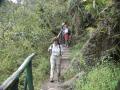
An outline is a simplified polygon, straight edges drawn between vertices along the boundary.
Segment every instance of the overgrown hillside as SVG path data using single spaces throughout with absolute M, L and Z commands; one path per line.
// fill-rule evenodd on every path
M 94 22 L 86 28 L 84 30 L 87 32 L 84 37 L 80 37 L 77 42 L 78 44 L 74 46 L 72 50 L 73 50 L 74 55 L 72 59 L 71 66 L 64 76 L 65 79 L 69 81 L 70 77 L 73 83 L 67 86 L 70 86 L 67 88 L 71 88 L 74 90 L 119 90 L 120 88 L 120 82 L 119 84 L 120 76 L 119 77 L 120 70 L 119 63 L 120 59 L 119 54 L 120 54 L 118 49 L 120 48 L 119 45 L 119 32 L 120 34 L 119 21 L 120 17 L 119 16 L 120 12 L 119 11 L 119 1 L 112 1 L 108 3 L 107 0 L 106 1 L 102 0 L 95 3 L 97 3 L 96 8 L 93 9 L 93 4 L 92 2 L 92 6 L 90 6 L 89 2 L 90 0 L 86 3 L 87 7 L 91 7 L 88 11 L 90 11 L 95 12 L 91 14 L 94 15 L 95 22 Z M 74 81 L 73 77 L 74 79 L 80 72 L 81 74 L 83 70 L 86 73 L 82 76 L 77 77 Z M 88 35 L 89 35 L 87 39 L 83 39 Z M 84 44 L 81 43 L 84 41 Z M 98 11 L 100 12 L 96 12 L 96 10 Z M 98 3 L 103 2 L 100 4 Z M 82 44 L 82 49 L 81 47 Z M 102 7 L 101 5 L 102 3 Z
M 83 57 L 80 48 L 81 50 L 81 47 L 85 44 L 81 44 L 86 42 L 81 42 L 79 43 L 72 48 L 72 54 L 71 58 L 72 58 L 70 67 L 69 68 L 66 72 L 62 78 L 64 78 L 65 82 L 65 85 L 61 86 L 65 89 L 62 90 L 71 90 L 69 89 L 76 90 L 118 90 L 120 89 L 119 85 L 120 75 L 119 76 L 120 70 L 119 63 L 113 63 L 114 59 L 110 58 L 112 57 L 106 56 L 105 56 L 100 59 L 97 60 L 102 62 L 97 62 L 96 66 L 91 67 L 91 66 L 86 65 L 86 64 Z M 82 77 L 81 75 L 84 71 L 85 73 Z M 68 83 L 68 82 L 72 82 L 73 83 Z
M 36 54 L 35 58 L 33 60 L 33 70 L 34 84 L 35 90 L 39 90 L 41 85 L 41 83 L 42 81 L 47 79 L 49 74 L 49 66 L 50 68 L 49 61 L 49 54 L 47 50 L 49 45 L 51 44 L 51 38 L 53 37 L 59 32 L 57 28 L 60 28 L 60 26 L 65 15 L 63 15 L 65 11 L 65 5 L 60 3 L 62 3 L 63 2 L 54 1 L 56 2 L 45 0 L 37 0 L 32 3 L 34 1 L 30 0 L 31 1 L 24 0 L 24 2 L 22 5 L 21 2 L 20 2 L 16 4 L 8 1 L 6 0 L 5 1 L 3 0 L 0 5 L 0 52 L 0 58 L 1 56 L 0 63 L 1 61 L 0 70 L 0 84 L 2 84 L 4 80 L 6 80 L 13 72 L 17 70 L 17 69 L 23 62 L 26 57 L 32 53 L 35 52 Z M 24 81 L 23 82 L 24 75 L 23 75 L 20 80 L 20 88 L 21 90 L 23 89 Z M 59 9 L 58 7 L 59 5 Z
M 35 86 L 35 90 L 40 87 L 40 82 L 46 78 L 44 78 L 42 77 L 48 75 L 49 66 L 48 65 L 49 61 L 47 56 L 48 56 L 47 50 L 48 46 L 50 43 L 50 39 L 53 35 L 50 31 L 51 29 L 46 26 L 43 26 L 41 22 L 42 18 L 41 19 L 38 13 L 39 12 L 35 7 L 32 9 L 28 6 L 24 5 L 20 5 L 14 4 L 11 2 L 5 1 L 5 2 L 1 4 L 0 9 L 0 50 L 0 58 L 1 56 L 0 63 L 1 61 L 0 70 L 0 83 L 1 83 L 9 77 L 22 63 L 27 56 L 34 52 L 37 54 L 33 61 L 33 73 Z M 23 85 L 24 83 L 22 80 L 20 84 Z
M 0 3 L 0 60 L 1 64 L 0 65 L 0 84 L 10 76 L 22 63 L 27 56 L 34 52 L 37 54 L 33 60 L 33 70 L 34 84 L 35 90 L 40 90 L 41 83 L 48 78 L 50 65 L 49 64 L 49 54 L 47 51 L 48 47 L 51 43 L 51 38 L 58 34 L 61 28 L 61 23 L 66 21 L 69 25 L 69 29 L 71 30 L 72 36 L 71 50 L 72 50 L 71 60 L 71 64 L 67 72 L 61 77 L 66 81 L 74 77 L 74 76 L 84 70 L 85 75 L 78 78 L 72 84 L 68 85 L 74 90 L 119 90 L 120 74 L 120 43 L 119 44 L 120 38 L 119 36 L 120 32 L 120 4 L 119 0 L 28 0 L 20 0 L 23 1 L 16 4 L 5 0 L 1 0 Z M 20 84 L 19 86 L 21 90 L 23 90 L 23 86 L 24 84 L 23 80 L 24 74 L 20 80 Z

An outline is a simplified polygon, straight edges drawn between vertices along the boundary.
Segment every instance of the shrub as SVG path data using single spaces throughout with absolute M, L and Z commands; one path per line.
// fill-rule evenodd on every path
M 116 87 L 118 82 L 120 79 L 120 68 L 115 66 L 116 65 L 110 64 L 103 64 L 105 65 L 101 65 L 97 67 L 91 71 L 85 76 L 81 79 L 76 81 L 75 86 L 75 90 L 115 90 L 115 86 Z

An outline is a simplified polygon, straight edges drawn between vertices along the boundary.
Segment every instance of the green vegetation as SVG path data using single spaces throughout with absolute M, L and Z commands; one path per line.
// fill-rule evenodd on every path
M 71 49 L 71 56 L 70 54 L 71 58 L 71 65 L 69 69 L 68 68 L 67 72 L 64 73 L 63 77 L 66 81 L 67 80 L 71 78 L 83 69 L 85 69 L 85 63 L 80 50 L 81 50 L 81 49 L 85 43 L 88 38 L 88 35 L 83 36 L 85 37 L 80 37 L 78 41 L 75 42 L 78 44 L 74 45 L 73 46 Z
M 71 57 L 71 66 L 68 70 L 63 77 L 66 81 L 71 78 L 78 73 L 82 71 L 86 72 L 85 76 L 76 81 L 74 85 L 76 90 L 114 90 L 117 84 L 120 79 L 120 70 L 119 65 L 120 57 L 120 46 L 119 42 L 120 40 L 119 35 L 120 32 L 119 27 L 120 27 L 119 12 L 120 10 L 118 0 L 22 0 L 25 2 L 22 4 L 15 4 L 6 0 L 1 0 L 0 3 L 0 84 L 10 76 L 22 63 L 25 58 L 30 54 L 34 52 L 37 54 L 33 60 L 33 73 L 35 90 L 40 90 L 41 85 L 43 80 L 44 82 L 48 78 L 50 65 L 49 64 L 49 54 L 47 51 L 48 46 L 51 44 L 51 38 L 58 34 L 61 27 L 61 22 L 68 21 L 69 27 L 72 32 L 72 45 L 71 52 L 72 50 Z M 97 63 L 94 67 L 91 67 L 86 64 L 81 51 L 86 44 L 86 41 L 88 46 L 85 52 L 89 51 L 85 55 L 89 57 L 89 53 L 95 52 L 92 54 L 98 53 L 99 58 L 95 59 Z M 23 90 L 23 80 L 24 74 L 20 78 L 20 89 Z M 100 58 L 102 56 L 110 57 L 105 60 Z
M 85 71 L 86 73 L 85 75 L 81 77 L 77 80 L 75 81 L 74 86 L 74 90 L 80 90 L 78 89 L 83 90 L 115 90 L 115 89 L 117 86 L 120 79 L 120 74 L 119 76 L 120 71 L 119 62 L 118 65 L 115 64 L 111 61 L 115 61 L 111 59 L 113 58 L 102 58 L 102 62 L 97 64 L 96 66 L 92 68 L 87 66 L 84 61 L 84 60 L 80 51 L 80 49 L 82 45 L 83 44 L 79 43 L 73 47 L 72 52 L 73 53 L 75 54 L 72 54 L 72 65 L 69 69 L 64 75 L 64 79 L 67 80 L 68 80 L 74 77 L 78 72 Z M 112 62 L 109 62 L 110 61 Z
M 28 1 L 27 0 L 23 3 L 25 4 L 15 4 L 6 0 L 2 3 L 0 5 L 0 52 L 0 58 L 1 56 L 0 63 L 1 61 L 0 70 L 0 84 L 10 76 L 13 72 L 17 70 L 17 69 L 22 63 L 25 58 L 30 54 L 34 52 L 37 54 L 33 60 L 33 73 L 35 90 L 39 90 L 41 86 L 41 82 L 47 79 L 49 74 L 49 54 L 47 51 L 47 49 L 51 42 L 51 38 L 54 37 L 53 33 L 51 32 L 56 30 L 56 28 L 60 28 L 61 23 L 64 21 L 63 18 L 67 18 L 65 16 L 66 13 L 64 13 L 66 9 L 65 10 L 66 3 L 62 4 L 61 3 L 63 2 L 54 1 L 56 2 L 45 0 L 37 0 L 32 3 L 32 0 Z M 21 75 L 20 85 L 20 89 L 22 89 L 24 84 L 23 80 L 24 74 L 22 77 Z
M 112 64 L 106 63 L 108 64 L 103 64 L 93 69 L 86 75 L 82 78 L 76 81 L 75 86 L 75 90 L 81 89 L 82 90 L 115 90 L 115 89 L 117 86 L 118 80 L 120 80 L 120 67 Z
M 25 58 L 29 55 L 34 52 L 37 54 L 35 58 L 33 60 L 33 71 L 35 90 L 38 90 L 40 87 L 42 80 L 46 79 L 47 75 L 49 75 L 49 71 L 48 73 L 49 67 L 49 61 L 47 49 L 49 44 L 50 44 L 50 38 L 54 36 L 53 35 L 50 31 L 50 28 L 46 27 L 42 27 L 42 26 L 39 20 L 39 14 L 35 13 L 37 12 L 37 10 L 33 10 L 31 9 L 27 6 L 20 5 L 16 5 L 7 1 L 3 3 L 0 8 L 0 30 L 0 58 L 1 56 L 0 63 L 1 61 L 0 70 L 0 84 L 10 76 L 22 63 Z M 20 84 L 21 85 L 23 85 L 24 84 L 22 80 Z

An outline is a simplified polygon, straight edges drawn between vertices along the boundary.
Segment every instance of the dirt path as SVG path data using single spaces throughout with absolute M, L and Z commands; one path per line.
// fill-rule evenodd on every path
M 64 52 L 62 57 L 61 66 L 61 74 L 62 76 L 65 71 L 66 71 L 70 64 L 70 50 L 71 49 L 67 48 L 64 47 L 63 51 L 64 49 L 63 53 Z M 39 90 L 64 90 L 58 86 L 63 83 L 61 82 L 57 82 L 56 78 L 57 78 L 55 74 L 55 79 L 54 77 L 55 81 L 53 83 L 49 82 L 49 79 L 44 82 L 41 89 Z

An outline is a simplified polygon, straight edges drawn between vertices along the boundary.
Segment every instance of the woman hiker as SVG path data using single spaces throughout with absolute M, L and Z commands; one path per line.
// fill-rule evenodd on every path
M 69 33 L 68 35 L 69 31 L 67 23 L 64 23 L 63 28 L 64 38 L 65 42 L 65 46 L 68 47 L 69 47 Z
M 48 51 L 51 53 L 50 60 L 50 66 L 51 64 L 50 73 L 50 82 L 54 82 L 54 77 L 55 69 L 57 69 L 57 79 L 59 82 L 60 76 L 60 74 L 61 70 L 60 72 L 61 62 L 61 57 L 63 52 L 63 48 L 62 47 L 59 43 L 59 39 L 56 37 L 54 38 L 53 38 L 52 42 L 54 43 L 52 44 L 51 44 L 49 48 L 48 47 Z

